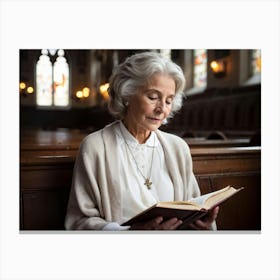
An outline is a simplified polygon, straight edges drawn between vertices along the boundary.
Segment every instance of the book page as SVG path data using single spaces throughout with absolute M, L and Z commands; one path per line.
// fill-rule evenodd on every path
M 180 201 L 164 202 L 160 202 L 156 205 L 159 207 L 167 208 L 192 210 L 211 209 L 214 205 L 218 205 L 218 204 L 231 196 L 235 193 L 242 189 L 243 188 L 241 188 L 237 190 L 230 186 L 228 186 L 224 188 L 217 191 L 216 191 L 193 198 L 187 201 Z
M 190 199 L 189 201 L 197 204 L 201 206 L 202 207 L 206 207 L 206 205 L 205 204 L 208 198 L 216 195 L 217 194 L 221 193 L 225 191 L 225 189 L 221 189 L 223 190 L 220 190 L 206 194 L 205 194 L 201 196 Z M 229 187 L 225 188 L 228 189 L 228 188 Z
M 193 202 L 189 201 L 172 201 L 170 202 L 159 202 L 157 205 L 158 207 L 174 209 L 189 210 L 200 210 L 201 206 Z
M 207 199 L 213 194 L 211 193 L 210 193 L 197 197 L 190 199 L 189 201 L 199 205 L 202 207 Z
M 230 197 L 234 194 L 243 189 L 243 187 L 238 189 L 236 189 L 232 187 L 227 187 L 229 188 L 223 189 L 224 190 L 220 193 L 217 193 L 212 196 L 209 197 L 205 203 L 205 207 L 207 208 L 211 208 L 215 205 L 219 204 L 224 201 Z

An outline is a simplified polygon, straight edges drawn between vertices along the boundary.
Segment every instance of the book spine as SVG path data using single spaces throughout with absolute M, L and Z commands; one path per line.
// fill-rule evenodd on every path
M 176 230 L 182 230 L 187 229 L 189 224 L 201 218 L 207 214 L 207 211 L 203 211 L 205 210 L 197 212 L 196 212 L 192 215 L 187 217 L 186 219 L 181 219 L 183 220 L 183 224 Z

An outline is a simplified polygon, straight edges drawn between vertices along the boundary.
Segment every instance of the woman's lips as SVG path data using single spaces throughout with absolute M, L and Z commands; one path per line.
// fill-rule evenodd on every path
M 160 122 L 161 120 L 162 119 L 149 117 L 148 119 L 153 122 Z

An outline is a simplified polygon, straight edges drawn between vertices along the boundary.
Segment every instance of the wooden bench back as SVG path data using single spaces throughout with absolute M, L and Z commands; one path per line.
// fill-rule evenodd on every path
M 64 133 L 43 132 L 39 134 L 23 135 L 21 143 L 20 168 L 20 230 L 64 230 L 63 226 L 71 183 L 74 163 L 78 147 L 81 140 L 85 135 L 76 134 L 68 135 Z M 229 185 L 244 186 L 245 190 L 221 206 L 220 212 L 217 220 L 218 230 L 261 230 L 261 147 L 234 147 L 226 146 L 218 147 L 214 144 L 214 148 L 208 145 L 204 147 L 194 145 L 191 149 L 194 172 L 199 183 L 202 193 L 213 191 Z

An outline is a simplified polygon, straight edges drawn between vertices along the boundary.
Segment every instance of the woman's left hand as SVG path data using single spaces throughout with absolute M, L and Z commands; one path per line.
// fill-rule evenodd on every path
M 214 208 L 208 213 L 208 214 L 201 219 L 197 220 L 194 222 L 188 225 L 189 230 L 190 229 L 197 230 L 207 230 L 211 229 L 211 227 L 212 223 L 216 220 L 219 210 L 219 206 L 218 206 Z

